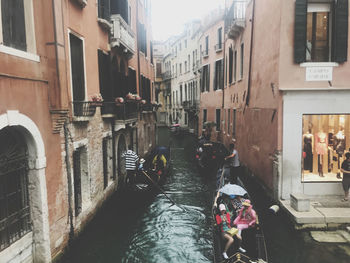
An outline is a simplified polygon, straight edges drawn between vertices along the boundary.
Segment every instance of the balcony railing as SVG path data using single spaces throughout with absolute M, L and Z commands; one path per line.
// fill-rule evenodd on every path
M 85 101 L 73 101 L 73 108 L 74 116 L 79 117 L 91 117 L 95 114 L 96 110 L 96 104 L 95 102 Z
M 234 39 L 238 37 L 245 27 L 246 10 L 247 0 L 241 0 L 239 1 L 234 1 L 230 8 L 229 12 L 227 14 L 225 19 L 226 29 L 229 38 Z
M 113 117 L 114 117 L 116 109 L 116 107 L 115 102 L 103 102 L 103 104 L 101 108 L 101 113 L 102 117 L 108 117 L 106 116 Z
M 130 54 L 134 54 L 135 52 L 135 35 L 128 24 L 125 21 L 119 14 L 112 14 L 111 17 L 112 24 L 113 24 L 111 37 L 110 41 L 111 43 L 111 47 L 120 47 L 125 48 L 125 51 Z
M 202 56 L 204 57 L 208 57 L 209 55 L 209 49 L 202 51 Z
M 171 77 L 171 72 L 169 71 L 162 73 L 162 79 L 165 80 L 171 79 L 172 75 Z
M 222 51 L 223 47 L 223 43 L 219 43 L 215 45 L 215 51 L 217 52 Z
M 115 111 L 116 114 L 115 117 L 116 120 L 120 120 L 124 121 L 138 118 L 138 114 L 139 104 L 135 102 L 127 102 L 124 104 L 116 106 Z

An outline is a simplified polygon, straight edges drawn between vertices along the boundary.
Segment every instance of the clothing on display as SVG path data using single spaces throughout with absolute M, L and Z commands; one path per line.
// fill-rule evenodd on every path
M 343 155 L 346 148 L 346 144 L 344 132 L 343 131 L 339 131 L 334 137 L 334 149 L 335 149 L 337 154 L 339 155 Z
M 312 172 L 313 162 L 313 154 L 312 149 L 313 139 L 313 135 L 310 133 L 308 133 L 304 135 L 304 145 L 303 150 L 305 154 L 304 159 L 304 170 L 308 170 L 311 172 Z
M 321 155 L 325 155 L 327 153 L 328 143 L 328 138 L 326 134 L 327 133 L 322 132 L 318 132 L 316 135 L 316 150 L 317 154 Z

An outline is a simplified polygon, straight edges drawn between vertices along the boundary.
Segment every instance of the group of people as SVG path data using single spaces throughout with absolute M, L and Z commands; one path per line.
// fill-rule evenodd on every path
M 230 196 L 231 201 L 230 202 L 231 205 L 230 209 L 223 203 L 219 203 L 219 209 L 220 213 L 216 215 L 216 223 L 220 226 L 222 237 L 226 242 L 225 247 L 223 252 L 223 256 L 226 260 L 228 257 L 227 252 L 230 247 L 234 242 L 234 237 L 236 237 L 240 243 L 242 239 L 242 230 L 247 229 L 255 225 L 257 220 L 255 211 L 252 207 L 250 200 L 243 198 L 239 196 Z M 239 245 L 239 250 L 243 253 L 247 251 Z M 236 215 L 236 217 L 232 217 Z

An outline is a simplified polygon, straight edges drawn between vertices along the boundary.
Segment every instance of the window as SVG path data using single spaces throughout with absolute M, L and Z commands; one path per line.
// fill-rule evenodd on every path
M 188 71 L 190 71 L 190 53 L 188 56 Z
M 98 50 L 98 59 L 99 75 L 99 79 L 100 93 L 102 96 L 105 101 L 112 100 L 113 93 L 112 95 L 112 89 L 110 89 L 110 59 L 109 55 L 104 53 L 102 50 Z
M 179 66 L 179 73 L 181 76 L 182 72 L 182 63 L 180 63 Z
M 229 49 L 229 70 L 228 68 L 229 72 L 229 83 L 232 83 L 233 81 L 233 51 L 231 46 Z
M 236 109 L 233 109 L 233 114 L 232 129 L 232 135 L 234 139 L 236 136 Z
M 185 48 L 187 48 L 187 38 L 184 42 L 185 44 Z
M 210 75 L 210 64 L 203 66 L 201 74 L 201 90 L 202 92 L 209 91 Z
M 348 0 L 328 0 L 324 1 L 308 0 L 296 0 L 295 7 L 294 56 L 295 63 L 310 62 L 328 62 L 332 61 L 341 63 L 347 61 L 348 24 Z
M 348 151 L 347 140 L 350 135 L 349 125 L 350 115 L 329 115 L 325 114 L 321 115 L 310 115 L 304 114 L 302 120 L 302 132 L 303 134 L 301 138 L 302 151 L 300 155 L 302 163 L 302 181 L 305 182 L 325 181 L 330 182 L 341 182 L 341 166 L 345 158 L 344 154 Z
M 224 72 L 223 63 L 223 59 L 216 61 L 215 65 L 214 80 L 214 90 L 221 89 L 223 89 L 224 79 Z
M 240 63 L 240 79 L 243 79 L 244 67 L 244 45 L 242 42 L 241 46 L 241 50 Z
M 108 20 L 110 19 L 110 1 L 108 0 L 98 0 L 98 17 L 103 19 Z
M 130 25 L 130 22 L 131 12 L 129 12 L 130 8 L 129 10 L 128 0 L 121 0 L 117 1 L 107 1 L 105 2 L 110 2 L 111 14 L 120 14 L 120 15 L 124 20 L 126 23 Z
M 187 93 L 187 84 L 185 84 L 185 101 L 189 100 L 188 99 L 187 96 L 188 98 Z
M 231 111 L 232 110 L 228 109 L 227 122 L 227 132 L 228 136 L 230 133 L 231 119 Z
M 205 47 L 204 56 L 208 56 L 209 52 L 208 54 L 209 50 L 209 36 L 206 36 L 205 39 Z
M 237 53 L 236 49 L 234 53 L 234 57 L 233 72 L 233 81 L 236 82 L 237 80 Z
M 83 105 L 81 104 L 85 99 L 85 79 L 84 72 L 83 41 L 79 38 L 73 34 L 69 34 L 70 45 L 71 67 L 72 90 L 73 94 L 73 102 L 78 102 L 74 106 L 74 112 L 77 117 L 81 113 Z
M 185 125 L 188 125 L 188 115 L 185 111 L 184 115 L 185 117 Z
M 33 9 L 33 5 L 32 0 L 0 0 L 0 17 L 1 21 L 0 36 L 0 43 L 1 51 L 7 53 L 26 58 L 36 60 L 36 61 L 40 59 L 36 56 L 31 56 L 25 53 L 21 53 L 20 51 L 28 52 L 35 54 L 36 52 L 35 33 L 34 28 Z M 17 49 L 17 52 L 12 51 L 10 48 Z
M 205 125 L 207 121 L 207 109 L 203 109 L 203 124 L 202 122 L 203 126 L 202 124 L 204 130 L 205 126 Z
M 220 27 L 217 31 L 217 41 L 216 50 L 222 50 L 222 27 Z
M 220 109 L 216 109 L 216 131 L 220 131 L 220 122 L 221 118 L 220 114 L 221 116 L 221 111 Z
M 140 51 L 144 53 L 147 58 L 147 39 L 146 28 L 144 24 L 138 23 L 138 39 L 140 50 Z
M 183 92 L 182 85 L 180 85 L 180 101 L 181 105 L 183 101 Z
M 184 70 L 185 74 L 187 71 L 187 61 L 185 61 L 184 64 L 185 70 L 184 68 L 185 72 Z

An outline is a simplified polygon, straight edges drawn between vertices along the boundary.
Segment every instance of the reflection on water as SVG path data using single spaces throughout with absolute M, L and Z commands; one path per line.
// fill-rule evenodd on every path
M 188 157 L 192 155 L 193 138 L 189 137 L 175 138 L 168 142 L 167 130 L 162 130 L 159 139 L 159 144 L 167 145 L 171 144 L 172 171 L 163 188 L 169 197 L 175 201 L 175 206 L 161 193 L 155 196 L 146 198 L 137 198 L 127 193 L 119 193 L 112 197 L 74 245 L 71 252 L 66 255 L 62 262 L 133 262 L 152 262 L 156 263 L 169 262 L 213 262 L 211 222 L 211 203 L 214 183 L 198 175 L 196 167 Z

